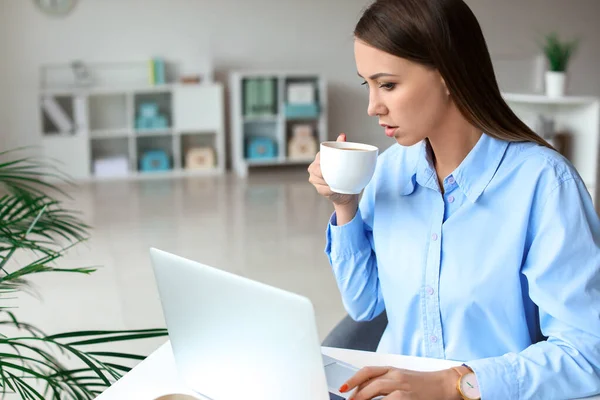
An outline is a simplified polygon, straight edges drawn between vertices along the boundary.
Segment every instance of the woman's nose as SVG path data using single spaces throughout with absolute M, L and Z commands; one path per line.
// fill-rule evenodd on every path
M 369 116 L 372 116 L 383 115 L 387 114 L 387 110 L 384 104 L 383 104 L 378 96 L 374 94 L 371 94 L 369 98 L 369 102 L 368 109 L 367 111 Z

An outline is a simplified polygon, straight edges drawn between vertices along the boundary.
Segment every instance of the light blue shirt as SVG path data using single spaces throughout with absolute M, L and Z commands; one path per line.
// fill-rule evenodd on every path
M 440 190 L 425 141 L 409 148 L 395 144 L 380 156 L 374 177 L 365 190 L 356 217 L 347 224 L 337 227 L 334 213 L 327 230 L 327 252 L 347 311 L 354 320 L 370 320 L 386 309 L 389 323 L 378 348 L 381 352 L 465 361 L 477 375 L 483 400 L 556 399 L 583 397 L 600 393 L 600 223 L 589 194 L 574 167 L 555 151 L 532 143 L 509 143 L 484 134 L 459 167 L 444 180 L 444 195 Z

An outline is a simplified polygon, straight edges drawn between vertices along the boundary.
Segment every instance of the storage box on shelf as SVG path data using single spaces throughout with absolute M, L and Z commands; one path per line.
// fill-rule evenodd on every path
M 539 134 L 543 134 L 540 127 L 540 118 L 552 122 L 554 132 L 565 142 L 560 147 L 565 149 L 565 155 L 573 164 L 578 171 L 595 202 L 598 186 L 597 181 L 598 159 L 598 151 L 600 131 L 600 99 L 595 97 L 579 97 L 571 96 L 552 98 L 540 95 L 505 93 L 503 95 L 507 103 L 517 115 L 521 119 L 531 128 Z
M 171 92 L 165 91 L 164 92 L 144 93 L 139 93 L 134 95 L 135 119 L 135 127 L 136 133 L 141 134 L 147 133 L 151 134 L 156 133 L 170 133 L 170 129 L 172 124 L 171 120 L 172 106 L 172 97 Z
M 213 134 L 202 132 L 189 132 L 180 136 L 179 150 L 180 149 L 179 157 L 186 170 L 210 170 L 223 161 L 218 159 L 223 156 L 216 153 L 214 149 L 215 137 Z
M 158 176 L 163 177 L 192 175 L 221 174 L 225 172 L 224 110 L 223 87 L 218 83 L 170 84 L 151 86 L 94 87 L 75 89 L 47 89 L 40 92 L 42 144 L 45 156 L 64 161 L 61 167 L 65 173 L 78 180 L 118 178 L 122 179 Z M 212 162 L 199 169 L 196 163 L 185 163 L 186 151 L 198 147 L 212 153 Z
M 302 123 L 294 122 L 292 123 L 288 123 L 287 135 L 288 139 L 288 147 L 287 152 L 289 160 L 304 161 L 312 162 L 318 150 L 318 144 L 314 139 L 315 126 L 311 123 Z
M 232 130 L 231 153 L 234 170 L 240 176 L 247 176 L 249 166 L 273 166 L 291 164 L 308 164 L 314 159 L 320 142 L 327 140 L 327 97 L 325 80 L 317 74 L 297 73 L 281 71 L 269 71 L 265 72 L 235 72 L 230 75 L 231 126 Z
M 173 135 L 157 136 L 141 136 L 136 138 L 136 144 L 138 164 L 138 171 L 142 174 L 157 172 L 165 172 L 177 167 L 173 162 L 173 150 L 174 146 L 173 139 Z
M 107 137 L 105 138 L 93 138 L 90 142 L 90 157 L 92 161 L 92 166 L 91 173 L 95 176 L 103 178 L 118 177 L 126 177 L 135 167 L 130 161 L 130 143 L 128 137 Z

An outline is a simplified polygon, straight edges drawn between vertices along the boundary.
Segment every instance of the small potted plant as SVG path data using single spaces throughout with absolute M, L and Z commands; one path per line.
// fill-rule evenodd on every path
M 562 42 L 556 33 L 551 33 L 545 36 L 545 40 L 542 46 L 545 55 L 548 61 L 549 67 L 545 77 L 546 87 L 546 95 L 549 97 L 560 97 L 565 94 L 566 78 L 566 72 L 569 61 L 577 49 L 578 44 L 577 40 L 566 42 Z

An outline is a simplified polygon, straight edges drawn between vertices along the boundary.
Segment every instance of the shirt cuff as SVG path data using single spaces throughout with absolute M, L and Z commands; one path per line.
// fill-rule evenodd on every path
M 481 398 L 487 400 L 501 400 L 512 399 L 517 400 L 521 398 L 519 393 L 520 381 L 515 369 L 516 355 L 511 352 L 503 356 L 477 360 L 465 363 L 475 372 L 481 393 Z
M 349 222 L 341 226 L 337 226 L 337 217 L 335 211 L 331 217 L 327 229 L 327 242 L 325 252 L 332 259 L 336 259 L 353 257 L 367 250 L 371 252 L 371 246 L 369 241 L 366 236 L 364 229 L 364 223 L 361 214 L 360 209 L 358 209 L 354 218 Z

